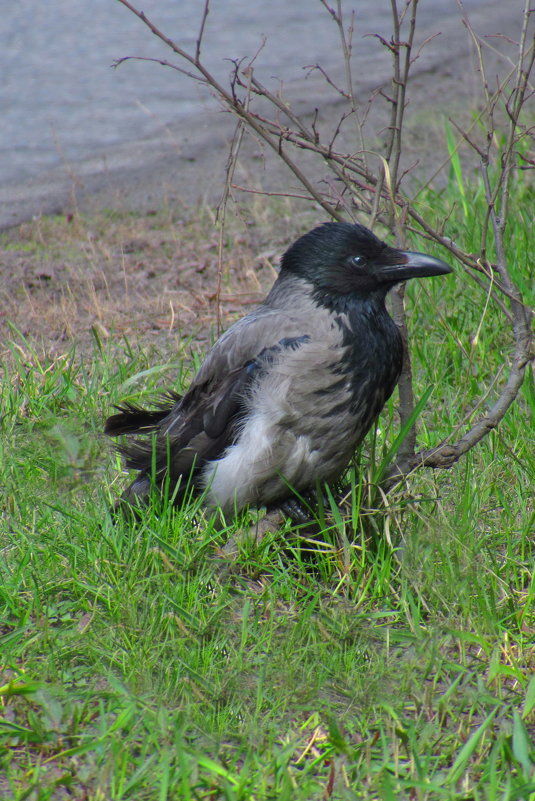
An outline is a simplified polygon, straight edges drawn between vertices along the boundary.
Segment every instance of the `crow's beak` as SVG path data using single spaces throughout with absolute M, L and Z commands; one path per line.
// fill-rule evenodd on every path
M 379 267 L 376 274 L 382 282 L 390 282 L 395 283 L 418 277 L 428 277 L 447 274 L 452 272 L 452 268 L 446 263 L 439 259 L 420 252 L 400 251 L 396 251 L 396 264 L 393 263 Z

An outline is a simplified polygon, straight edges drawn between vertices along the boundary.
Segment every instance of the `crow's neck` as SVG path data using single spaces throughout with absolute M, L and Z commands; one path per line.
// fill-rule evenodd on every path
M 336 303 L 328 306 L 342 334 L 344 372 L 350 377 L 354 406 L 360 408 L 367 407 L 368 428 L 392 393 L 399 379 L 403 362 L 403 347 L 401 335 L 397 326 L 387 312 L 384 293 L 378 293 L 374 295 L 358 296 L 348 296 L 336 299 Z

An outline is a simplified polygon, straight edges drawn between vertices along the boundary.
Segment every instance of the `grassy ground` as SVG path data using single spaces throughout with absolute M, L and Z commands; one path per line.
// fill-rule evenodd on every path
M 137 529 L 111 522 L 107 509 L 125 481 L 100 430 L 114 402 L 145 397 L 159 387 L 187 384 L 215 320 L 217 244 L 211 219 L 174 211 L 142 218 L 134 215 L 41 220 L 3 236 L 2 371 L 0 646 L 4 670 L 0 685 L 0 799 L 114 799 L 410 799 L 535 799 L 535 653 L 533 385 L 529 383 L 499 429 L 449 472 L 420 472 L 379 511 L 371 511 L 365 480 L 396 433 L 395 403 L 391 403 L 359 458 L 349 517 L 326 516 L 322 546 L 299 539 L 288 526 L 259 538 L 239 538 L 238 552 L 230 555 L 224 544 L 252 521 L 240 520 L 221 532 L 197 509 L 150 511 Z M 496 392 L 491 379 L 510 351 L 511 339 L 502 315 L 458 270 L 455 277 L 411 283 L 408 302 L 418 396 L 433 388 L 419 423 L 420 445 L 432 444 L 460 424 L 479 397 L 484 408 Z M 274 257 L 311 219 L 278 206 L 258 222 L 233 230 L 225 249 L 224 314 L 243 313 L 246 300 L 262 293 L 272 280 Z M 521 273 L 528 261 L 530 191 L 517 189 L 508 240 L 511 260 Z M 428 198 L 437 216 L 452 211 L 449 234 L 475 248 L 477 196 L 465 210 L 454 203 L 452 187 L 442 198 Z

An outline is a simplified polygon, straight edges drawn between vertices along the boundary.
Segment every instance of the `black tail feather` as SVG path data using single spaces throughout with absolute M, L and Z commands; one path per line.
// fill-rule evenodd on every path
M 155 468 L 157 476 L 161 478 L 166 473 L 167 459 L 167 452 L 162 452 L 162 448 L 155 442 L 149 441 L 128 441 L 117 446 L 117 449 L 124 459 L 126 468 L 130 470 L 138 470 L 144 475 L 150 474 L 151 470 Z
M 171 392 L 163 396 L 163 401 L 156 409 L 148 410 L 128 402 L 115 407 L 120 411 L 106 419 L 104 430 L 107 435 L 115 437 L 125 434 L 143 433 L 149 433 L 157 428 L 162 420 L 167 416 L 175 404 L 181 400 L 181 395 Z
M 126 403 L 121 406 L 117 406 L 119 413 L 112 415 L 106 420 L 104 430 L 107 435 L 112 436 L 119 436 L 124 434 L 141 433 L 149 432 L 155 429 L 164 417 L 168 414 L 168 410 L 146 410 L 129 403 Z

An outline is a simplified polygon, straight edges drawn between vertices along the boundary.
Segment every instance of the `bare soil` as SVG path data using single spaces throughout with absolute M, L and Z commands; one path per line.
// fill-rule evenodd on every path
M 206 347 L 220 324 L 242 315 L 265 295 L 274 280 L 280 253 L 304 225 L 288 206 L 277 211 L 276 227 L 266 214 L 262 220 L 230 218 L 225 228 L 221 260 L 219 236 L 212 214 L 205 209 L 172 208 L 150 213 L 110 212 L 88 216 L 75 214 L 37 219 L 3 233 L 0 260 L 0 353 L 6 357 L 12 344 L 54 357 L 75 345 L 81 353 L 92 348 L 93 338 L 120 340 L 125 337 L 135 346 L 156 345 L 164 352 L 176 335 L 193 336 L 199 348 Z

